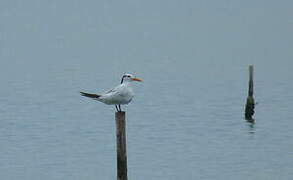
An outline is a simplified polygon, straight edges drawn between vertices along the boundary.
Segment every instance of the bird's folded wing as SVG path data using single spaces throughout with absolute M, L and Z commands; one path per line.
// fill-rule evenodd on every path
M 115 88 L 113 88 L 111 89 L 106 91 L 105 94 L 114 92 L 115 90 Z
M 119 85 L 105 92 L 105 94 L 112 93 L 116 93 L 120 91 L 121 87 L 121 85 Z
M 93 94 L 82 92 L 80 92 L 81 95 L 86 97 L 93 98 L 98 98 L 102 95 Z

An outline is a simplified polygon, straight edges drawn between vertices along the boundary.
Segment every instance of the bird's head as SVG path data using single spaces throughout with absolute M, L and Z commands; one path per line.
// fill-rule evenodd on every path
M 121 83 L 121 84 L 125 82 L 129 82 L 136 81 L 141 82 L 142 80 L 138 78 L 136 78 L 131 74 L 125 74 L 122 76 Z

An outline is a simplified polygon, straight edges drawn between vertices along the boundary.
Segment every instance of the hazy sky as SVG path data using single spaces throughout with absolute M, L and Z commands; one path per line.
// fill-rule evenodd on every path
M 157 63 L 179 63 L 186 68 L 190 64 L 199 65 L 216 61 L 231 62 L 262 65 L 267 64 L 293 67 L 292 58 L 293 38 L 292 34 L 293 26 L 293 0 L 287 0 L 278 1 L 272 0 L 155 0 L 126 0 L 122 1 L 108 0 L 90 0 L 86 1 L 74 0 L 0 0 L 0 68 L 4 70 L 19 70 L 31 67 L 31 63 L 40 68 L 46 68 L 58 63 L 60 68 L 69 67 L 83 67 L 93 71 L 92 62 L 99 62 L 101 67 L 108 67 L 110 62 L 117 61 L 116 67 L 110 67 L 110 71 L 114 71 L 119 68 L 127 69 L 129 63 L 136 64 L 135 69 L 139 70 L 148 67 L 146 62 Z M 107 68 L 101 68 L 102 72 L 106 72 Z

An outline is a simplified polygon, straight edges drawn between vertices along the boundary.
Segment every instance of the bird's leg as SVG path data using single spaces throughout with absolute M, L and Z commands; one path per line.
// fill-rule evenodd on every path
M 121 111 L 121 105 L 119 103 L 118 108 L 119 106 L 119 110 L 121 113 L 122 109 Z
M 115 107 L 117 111 L 118 113 L 119 111 L 119 110 L 116 104 Z

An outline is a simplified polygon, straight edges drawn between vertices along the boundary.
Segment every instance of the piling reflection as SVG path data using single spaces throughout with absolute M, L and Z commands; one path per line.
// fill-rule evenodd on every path
M 255 121 L 252 117 L 251 119 L 246 119 L 248 127 L 249 128 L 248 131 L 250 134 L 254 134 L 255 132 Z

